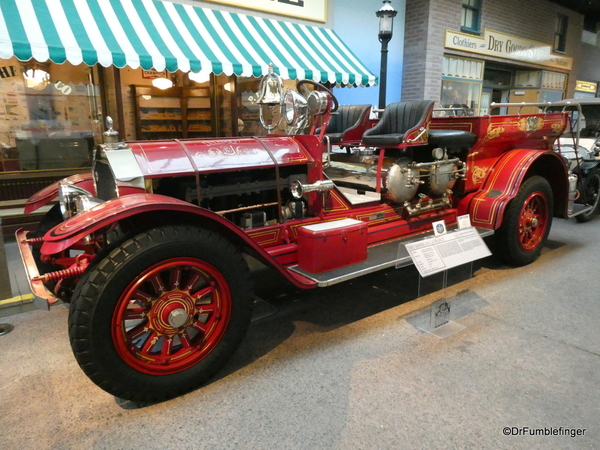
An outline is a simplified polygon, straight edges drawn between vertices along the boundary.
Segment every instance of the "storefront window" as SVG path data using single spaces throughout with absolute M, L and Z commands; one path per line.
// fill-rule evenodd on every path
M 479 102 L 481 90 L 481 83 L 476 83 L 462 82 L 458 81 L 442 80 L 442 98 L 441 103 L 443 108 L 461 108 L 465 109 L 468 115 L 475 115 L 479 114 Z
M 154 82 L 155 72 L 138 69 L 125 68 L 120 70 L 120 77 L 123 96 L 127 95 L 129 108 L 123 107 L 125 134 L 126 140 L 152 140 L 232 136 L 237 134 L 236 112 L 232 110 L 232 100 L 235 94 L 235 80 L 233 76 L 205 74 L 190 75 L 180 72 L 166 74 L 173 83 L 171 87 L 159 89 Z M 160 72 L 159 77 L 165 77 Z
M 555 89 L 564 90 L 566 86 L 567 75 L 563 73 L 551 72 L 547 71 L 543 71 L 542 78 L 542 88 Z
M 479 113 L 479 104 L 482 85 L 483 71 L 483 62 L 479 60 L 444 56 L 442 70 L 442 87 L 441 104 L 442 108 L 462 108 L 464 111 L 456 113 L 463 114 L 473 115 Z
M 23 63 L 13 58 L 8 60 L 0 60 L 0 132 L 0 171 L 22 171 L 76 168 L 90 166 L 93 146 L 100 136 L 100 121 L 98 116 L 99 89 L 93 80 L 92 69 L 86 66 L 73 66 L 68 63 L 61 65 L 53 64 Z
M 457 58 L 445 56 L 443 60 L 442 73 L 443 77 L 448 77 L 461 78 L 473 80 L 482 80 L 483 62 L 481 61 L 462 58 Z
M 235 82 L 233 78 L 223 74 L 215 77 L 215 99 L 218 106 L 218 111 L 216 111 L 216 115 L 218 123 L 217 127 L 219 136 L 233 136 L 238 134 L 239 123 L 234 123 L 237 119 L 237 111 L 234 111 L 233 107 L 233 99 L 235 95 Z
M 567 75 L 563 73 L 552 72 L 548 71 L 542 71 L 542 78 L 540 96 L 540 102 L 552 102 L 562 100 L 564 96 L 564 92 L 566 87 Z
M 541 71 L 517 71 L 515 74 L 515 82 L 514 87 L 523 88 L 540 87 L 540 77 Z

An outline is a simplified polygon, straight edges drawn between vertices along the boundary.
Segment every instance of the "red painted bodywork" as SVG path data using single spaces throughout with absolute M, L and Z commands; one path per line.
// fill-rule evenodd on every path
M 48 203 L 57 197 L 58 195 L 59 182 L 55 182 L 34 194 L 26 202 L 24 210 L 25 213 L 30 213 L 38 209 L 42 206 Z M 95 191 L 93 181 L 93 176 L 91 172 L 73 175 L 61 180 L 80 187 L 95 195 Z
M 302 289 L 315 287 L 316 283 L 287 268 L 298 263 L 298 230 L 301 226 L 347 218 L 360 220 L 368 226 L 367 247 L 430 231 L 432 221 L 444 220 L 448 226 L 455 224 L 458 215 L 470 213 L 473 225 L 496 230 L 502 222 L 505 207 L 516 194 L 524 178 L 530 174 L 539 174 L 548 177 L 554 193 L 554 210 L 557 215 L 565 216 L 567 203 L 567 178 L 565 164 L 552 150 L 553 143 L 566 127 L 566 115 L 559 113 L 480 117 L 455 117 L 433 118 L 427 122 L 431 129 L 465 130 L 477 135 L 477 140 L 468 153 L 461 154 L 461 160 L 466 163 L 466 174 L 452 187 L 451 207 L 440 207 L 411 216 L 405 213 L 404 205 L 377 200 L 352 206 L 337 188 L 325 193 L 311 192 L 306 195 L 308 205 L 306 218 L 289 220 L 245 230 L 217 213 L 175 198 L 120 189 L 121 196 L 101 204 L 62 223 L 47 233 L 41 251 L 45 255 L 53 255 L 70 248 L 93 233 L 118 222 L 138 217 L 146 224 L 153 219 L 152 214 L 171 212 L 181 217 L 191 218 L 190 223 L 210 223 L 230 239 L 267 264 L 273 266 L 291 282 Z M 129 146 L 145 178 L 196 176 L 213 173 L 228 173 L 241 170 L 295 166 L 306 173 L 307 183 L 313 183 L 326 178 L 323 172 L 323 154 L 326 150 L 324 143 L 315 135 L 132 142 Z M 35 195 L 28 203 L 31 211 L 56 195 L 57 183 Z M 91 173 L 69 178 L 84 188 L 92 186 Z M 429 151 L 422 141 L 408 147 L 410 152 Z M 383 178 L 383 169 L 380 163 L 377 169 L 378 182 Z M 382 149 L 380 161 L 386 153 Z
M 243 231 L 229 221 L 210 211 L 180 200 L 164 196 L 152 194 L 136 194 L 119 197 L 101 204 L 86 212 L 70 218 L 49 231 L 46 235 L 41 250 L 41 254 L 53 254 L 61 252 L 71 247 L 85 237 L 105 226 L 132 216 L 148 212 L 163 211 L 178 211 L 208 218 L 236 235 L 251 246 L 253 250 L 266 260 L 275 263 L 272 257 L 257 244 L 247 238 Z M 300 285 L 308 285 L 302 287 L 311 287 L 315 283 L 302 277 L 294 277 L 294 283 Z
M 548 164 L 552 164 L 562 173 L 563 189 L 566 187 L 567 171 L 558 154 L 551 151 L 539 151 L 525 149 L 510 151 L 497 160 L 490 175 L 486 178 L 482 187 L 472 198 L 469 204 L 472 225 L 486 228 L 497 229 L 501 225 L 506 205 L 510 200 L 516 196 L 519 188 L 528 170 L 537 159 L 544 158 Z M 557 212 L 559 216 L 563 216 L 567 213 L 563 211 Z M 557 178 L 559 183 L 562 178 Z
M 93 174 L 89 171 L 88 173 L 78 174 L 67 177 L 44 188 L 36 193 L 26 201 L 24 212 L 26 213 L 30 213 L 38 209 L 58 197 L 58 191 L 60 182 L 65 182 L 80 187 L 95 196 L 96 195 L 95 188 L 93 181 Z M 119 189 L 121 195 L 127 195 L 143 193 L 143 189 L 124 183 L 118 183 Z
M 469 152 L 467 159 L 467 170 L 464 191 L 469 192 L 480 189 L 498 160 L 503 154 L 516 148 L 552 151 L 554 142 L 562 133 L 567 125 L 565 113 L 547 113 L 534 115 L 508 115 L 464 117 L 434 117 L 430 124 L 430 129 L 443 129 L 468 131 L 477 135 L 477 140 Z M 506 169 L 512 170 L 512 166 Z
M 131 142 L 130 146 L 145 177 L 150 178 L 160 177 L 166 175 L 191 175 L 197 172 L 204 173 L 225 172 L 235 170 L 243 170 L 272 167 L 276 165 L 283 166 L 310 163 L 312 159 L 308 151 L 291 136 L 270 137 L 215 139 L 177 140 L 141 142 Z

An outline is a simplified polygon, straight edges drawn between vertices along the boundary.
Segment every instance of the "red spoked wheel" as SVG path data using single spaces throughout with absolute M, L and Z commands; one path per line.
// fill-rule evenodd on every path
M 151 374 L 164 374 L 173 373 L 193 366 L 213 350 L 223 336 L 228 324 L 231 311 L 231 296 L 228 285 L 221 273 L 204 261 L 190 258 L 180 258 L 161 262 L 148 269 L 130 284 L 118 301 L 113 320 L 112 334 L 118 353 L 127 364 L 143 372 Z
M 547 239 L 551 226 L 553 214 L 553 195 L 552 190 L 547 180 L 540 176 L 533 176 L 523 182 L 516 196 L 506 208 L 502 224 L 496 233 L 496 247 L 501 257 L 507 262 L 513 265 L 520 266 L 530 264 L 538 258 Z
M 546 229 L 548 225 L 548 201 L 544 194 L 539 191 L 531 193 L 524 202 L 519 217 L 518 233 L 519 237 L 518 243 L 523 251 L 528 252 L 535 250 L 546 235 Z
M 122 242 L 88 270 L 80 280 L 74 293 L 69 315 L 69 336 L 74 354 L 80 366 L 89 378 L 104 390 L 120 398 L 144 402 L 160 401 L 180 395 L 199 386 L 211 377 L 225 364 L 241 343 L 250 322 L 253 293 L 249 269 L 243 257 L 230 242 L 215 232 L 189 226 L 163 226 L 139 234 Z

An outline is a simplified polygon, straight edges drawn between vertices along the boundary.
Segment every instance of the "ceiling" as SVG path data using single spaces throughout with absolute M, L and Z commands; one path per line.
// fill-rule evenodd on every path
M 549 0 L 552 2 L 580 13 L 584 14 L 585 18 L 586 25 L 594 25 L 600 22 L 600 0 Z

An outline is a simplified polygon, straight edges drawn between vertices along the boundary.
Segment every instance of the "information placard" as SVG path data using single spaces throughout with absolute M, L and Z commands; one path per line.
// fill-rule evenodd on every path
M 490 251 L 475 228 L 466 228 L 466 229 L 454 231 L 440 236 L 406 244 L 406 248 L 412 260 L 422 277 L 426 277 L 445 270 L 492 255 Z

